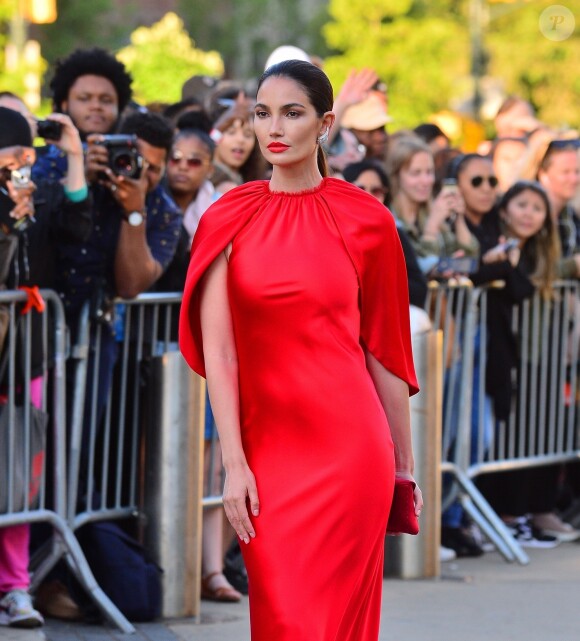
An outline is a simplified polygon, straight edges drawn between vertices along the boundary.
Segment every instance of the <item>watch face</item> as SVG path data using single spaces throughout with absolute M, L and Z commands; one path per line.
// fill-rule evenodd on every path
M 129 214 L 127 219 L 129 224 L 133 226 L 137 226 L 141 225 L 144 219 L 143 215 L 141 212 L 135 211 Z

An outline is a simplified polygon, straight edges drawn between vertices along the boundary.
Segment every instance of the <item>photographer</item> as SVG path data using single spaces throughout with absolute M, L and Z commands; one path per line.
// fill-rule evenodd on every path
M 103 329 L 98 356 L 100 360 L 97 411 L 98 417 L 104 408 L 118 351 L 118 345 L 114 332 L 111 300 L 116 296 L 133 297 L 149 288 L 162 273 L 173 257 L 179 236 L 181 221 L 180 211 L 160 183 L 164 170 L 173 132 L 163 118 L 155 114 L 139 113 L 128 117 L 121 129 L 128 136 L 124 153 L 131 153 L 142 166 L 134 177 L 115 173 L 109 165 L 111 150 L 106 147 L 107 139 L 100 136 L 90 137 L 86 157 L 86 174 L 99 176 L 91 186 L 93 200 L 92 217 L 94 226 L 90 237 L 83 243 L 60 245 L 60 267 L 57 280 L 74 343 L 76 339 L 80 311 L 87 301 L 91 301 L 91 316 L 93 321 L 100 321 Z M 91 389 L 92 381 L 87 380 L 87 389 Z
M 2 249 L 1 284 L 13 289 L 23 285 L 44 288 L 54 288 L 55 252 L 57 239 L 67 239 L 78 242 L 84 240 L 90 232 L 91 221 L 87 188 L 84 177 L 81 140 L 69 117 L 61 114 L 48 117 L 63 126 L 60 140 L 54 142 L 68 159 L 70 169 L 63 186 L 57 182 L 43 181 L 35 185 L 29 178 L 30 168 L 35 158 L 30 126 L 26 119 L 16 110 L 0 107 L 0 236 Z M 43 625 L 42 615 L 33 607 L 28 590 L 30 582 L 28 571 L 30 525 L 23 524 L 0 528 L 0 623 L 14 627 L 33 627 Z M 51 358 L 42 342 L 41 315 L 32 308 L 30 395 L 31 401 L 39 408 L 42 404 L 43 377 L 46 361 L 50 364 Z M 23 384 L 21 368 L 23 355 L 17 352 L 17 383 Z
M 89 134 L 109 134 L 115 131 L 122 113 L 132 97 L 131 83 L 132 79 L 122 63 L 105 50 L 97 48 L 91 49 L 77 49 L 67 57 L 57 62 L 50 86 L 53 96 L 53 108 L 55 112 L 67 114 L 79 131 L 84 142 Z M 67 171 L 67 159 L 58 147 L 49 144 L 39 155 L 32 174 L 35 179 L 39 176 L 59 180 L 65 176 Z M 87 176 L 87 181 L 92 184 L 91 176 Z
M 0 166 L 3 170 L 1 194 L 2 200 L 2 217 L 0 229 L 4 235 L 14 238 L 18 247 L 7 284 L 11 289 L 23 285 L 35 285 L 45 289 L 55 287 L 55 278 L 57 246 L 63 242 L 81 242 L 89 236 L 91 230 L 90 203 L 87 185 L 85 181 L 82 146 L 79 134 L 69 117 L 63 114 L 51 114 L 46 121 L 60 124 L 60 139 L 49 142 L 55 145 L 68 161 L 69 169 L 63 183 L 41 179 L 35 182 L 30 179 L 30 171 L 35 159 L 35 155 L 29 123 L 16 111 L 0 106 L 0 143 L 14 139 L 11 129 L 26 124 L 30 145 L 0 145 Z
M 133 175 L 121 176 L 109 162 L 113 152 L 105 137 L 117 129 L 119 118 L 131 98 L 131 78 L 124 66 L 106 51 L 97 48 L 88 50 L 78 49 L 57 64 L 51 84 L 54 108 L 58 112 L 68 113 L 78 128 L 85 143 L 85 173 L 93 199 L 93 234 L 83 246 L 62 245 L 58 287 L 63 297 L 68 320 L 74 333 L 78 314 L 86 300 L 108 298 L 118 295 L 131 298 L 148 288 L 160 275 L 172 257 L 179 232 L 179 211 L 165 191 L 159 188 L 172 135 L 171 129 L 160 117 L 141 114 L 129 117 L 129 125 L 133 129 L 122 132 L 139 137 L 136 149 L 128 149 L 143 166 Z M 61 180 L 67 173 L 67 158 L 51 144 L 33 167 L 33 176 Z

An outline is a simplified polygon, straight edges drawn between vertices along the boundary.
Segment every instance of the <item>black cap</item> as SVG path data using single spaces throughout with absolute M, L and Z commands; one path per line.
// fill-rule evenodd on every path
M 4 107 L 0 107 L 0 148 L 4 148 L 16 146 L 32 147 L 32 136 L 30 126 L 27 120 L 18 112 Z

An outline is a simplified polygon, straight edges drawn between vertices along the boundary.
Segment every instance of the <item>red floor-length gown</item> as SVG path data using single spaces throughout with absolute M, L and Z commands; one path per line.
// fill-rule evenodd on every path
M 228 193 L 205 213 L 195 237 L 181 314 L 180 337 L 182 352 L 193 369 L 204 376 L 199 307 L 199 279 L 219 252 L 233 242 L 228 269 L 228 287 L 239 365 L 241 430 L 246 458 L 256 478 L 261 507 L 260 515 L 253 520 L 257 537 L 242 548 L 249 578 L 252 641 L 377 641 L 381 602 L 384 535 L 394 487 L 394 454 L 387 419 L 365 364 L 363 344 L 386 368 L 408 383 L 411 393 L 417 391 L 410 342 L 406 270 L 394 222 L 387 209 L 358 188 L 337 179 L 325 178 L 316 189 L 298 193 L 270 192 L 268 181 L 251 182 Z

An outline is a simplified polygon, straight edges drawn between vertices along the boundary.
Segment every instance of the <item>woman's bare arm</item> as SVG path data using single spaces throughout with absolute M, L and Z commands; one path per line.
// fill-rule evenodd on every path
M 390 372 L 366 349 L 365 354 L 367 367 L 388 420 L 395 449 L 395 463 L 396 475 L 403 478 L 408 478 L 414 481 L 414 463 L 410 423 L 409 390 L 407 383 Z M 420 488 L 417 486 L 415 490 L 415 511 L 418 516 L 423 506 L 423 501 Z
M 249 496 L 252 513 L 257 516 L 259 512 L 259 500 L 254 476 L 248 466 L 242 444 L 239 416 L 239 388 L 237 355 L 227 289 L 227 259 L 221 251 L 208 270 L 201 285 L 201 323 L 206 374 L 210 399 L 219 434 L 226 477 L 223 496 L 226 515 L 240 538 L 247 543 L 255 536 L 255 531 L 249 517 L 246 501 Z

